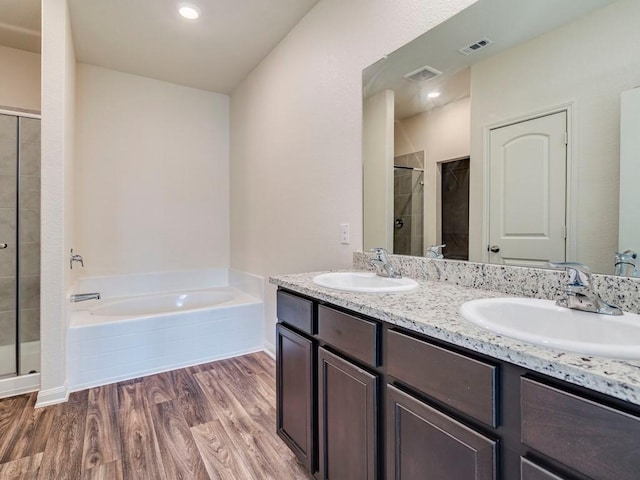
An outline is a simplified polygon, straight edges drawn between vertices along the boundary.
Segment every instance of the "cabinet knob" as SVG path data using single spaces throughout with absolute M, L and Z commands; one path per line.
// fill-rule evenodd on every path
M 9 246 L 8 245 L 7 243 L 0 243 L 0 249 L 5 249 Z
M 498 253 L 500 251 L 500 247 L 497 245 L 493 245 L 489 247 L 488 250 L 493 253 Z

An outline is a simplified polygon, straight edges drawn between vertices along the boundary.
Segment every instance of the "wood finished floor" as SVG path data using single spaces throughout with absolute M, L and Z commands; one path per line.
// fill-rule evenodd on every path
M 0 400 L 0 479 L 81 480 L 97 479 L 112 480 L 145 479 L 153 480 L 202 479 L 296 479 L 311 480 L 275 432 L 275 363 L 265 353 L 257 353 L 73 393 L 66 404 L 34 409 L 36 393 Z

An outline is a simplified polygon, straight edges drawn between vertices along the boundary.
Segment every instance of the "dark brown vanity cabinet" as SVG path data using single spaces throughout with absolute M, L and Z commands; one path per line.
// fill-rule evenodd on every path
M 316 393 L 315 383 L 316 371 L 314 340 L 309 336 L 313 333 L 314 313 L 314 305 L 312 301 L 278 290 L 277 299 L 277 315 L 280 323 L 276 326 L 276 354 L 277 432 L 309 472 L 314 472 L 317 464 L 317 438 L 315 417 L 316 407 L 315 399 Z
M 378 380 L 377 376 L 361 368 L 321 347 L 318 352 L 319 382 L 319 405 L 318 409 L 319 429 L 319 470 L 321 479 L 375 480 L 377 477 L 377 390 Z
M 311 473 L 320 480 L 364 479 L 415 480 L 640 480 L 640 406 L 629 403 L 431 338 L 279 289 L 278 294 L 277 361 L 277 431 Z
M 640 418 L 632 414 L 529 378 L 521 378 L 521 394 L 522 442 L 526 447 L 566 466 L 578 473 L 594 480 L 640 480 Z M 538 479 L 532 473 L 531 478 Z
M 389 384 L 386 389 L 387 403 L 387 479 L 402 480 L 416 480 L 420 479 L 439 480 L 465 479 L 474 480 L 493 480 L 497 478 L 496 467 L 497 441 L 488 438 L 451 417 Z
M 380 478 L 378 447 L 379 440 L 378 421 L 379 374 L 373 368 L 378 364 L 381 324 L 366 320 L 285 292 L 278 290 L 278 324 L 276 328 L 277 432 L 311 473 L 321 480 L 375 480 Z
M 378 458 L 379 376 L 374 367 L 379 366 L 381 323 L 350 315 L 326 305 L 318 305 L 317 336 L 320 346 L 318 350 L 318 397 L 319 475 L 320 480 L 374 480 L 379 478 Z
M 430 480 L 468 479 L 479 480 L 497 480 L 497 442 L 431 405 L 389 384 L 386 389 L 386 415 L 387 419 L 386 438 L 387 460 L 386 465 L 387 479 L 404 480 L 423 479 L 426 471 Z M 387 358 L 386 363 L 388 380 L 424 394 L 433 400 L 435 406 L 441 403 L 491 427 L 496 427 L 496 406 L 497 366 L 477 360 L 390 328 L 386 333 Z
M 278 323 L 276 330 L 276 353 L 277 431 L 279 435 L 296 455 L 301 463 L 312 473 L 315 469 L 316 447 L 316 438 L 314 418 L 314 400 L 315 390 L 313 385 L 314 371 L 314 346 L 311 340 Z

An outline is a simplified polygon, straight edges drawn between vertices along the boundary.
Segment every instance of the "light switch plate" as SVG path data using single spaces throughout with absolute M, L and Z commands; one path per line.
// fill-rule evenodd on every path
M 350 244 L 350 228 L 348 223 L 343 223 L 345 224 L 340 224 L 340 243 L 343 244 Z

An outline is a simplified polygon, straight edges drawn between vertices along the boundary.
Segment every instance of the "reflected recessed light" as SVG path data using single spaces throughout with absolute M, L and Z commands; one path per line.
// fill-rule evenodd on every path
M 179 11 L 180 15 L 187 19 L 191 20 L 195 20 L 199 17 L 200 13 L 196 7 L 184 5 L 180 7 L 178 11 Z
M 427 95 L 428 97 L 429 98 L 436 98 L 440 96 L 440 92 L 431 92 Z

